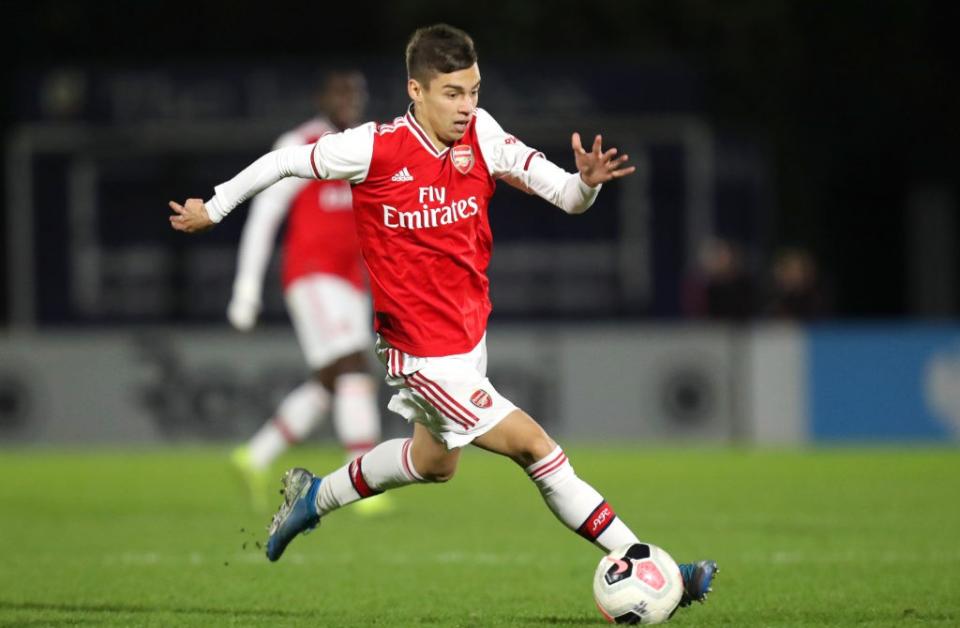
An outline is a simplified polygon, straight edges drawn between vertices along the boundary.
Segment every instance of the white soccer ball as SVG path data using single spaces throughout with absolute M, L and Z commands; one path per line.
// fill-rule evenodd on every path
M 618 548 L 602 558 L 595 573 L 593 585 L 594 597 L 599 610 L 609 622 L 621 624 L 659 624 L 670 618 L 680 602 L 684 588 L 679 567 L 666 551 L 650 543 L 634 543 Z

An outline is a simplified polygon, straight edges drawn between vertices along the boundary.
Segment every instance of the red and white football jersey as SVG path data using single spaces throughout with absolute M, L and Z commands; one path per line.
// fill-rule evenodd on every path
M 429 356 L 468 352 L 483 336 L 491 309 L 486 272 L 491 254 L 492 238 L 488 217 L 488 203 L 496 187 L 478 143 L 475 116 L 462 139 L 450 148 L 438 152 L 410 113 L 391 124 L 376 127 L 369 169 L 363 182 L 354 186 L 357 228 L 370 275 L 374 305 L 375 329 L 394 346 L 413 355 Z
M 277 231 L 285 215 L 287 219 L 283 240 L 281 279 L 285 290 L 300 277 L 316 273 L 331 274 L 344 278 L 361 290 L 366 289 L 366 280 L 352 210 L 352 196 L 349 182 L 339 180 L 315 180 L 291 178 L 280 182 L 266 190 L 253 201 L 245 226 L 238 257 L 237 281 L 255 287 L 258 295 Z M 274 145 L 274 149 L 314 144 L 321 136 L 339 131 L 325 118 L 314 118 L 280 137 Z
M 291 202 L 284 239 L 282 274 L 282 281 L 285 289 L 298 278 L 314 273 L 333 274 L 346 279 L 359 289 L 365 289 L 365 276 L 353 213 L 351 186 L 344 181 L 310 181 Z
M 211 219 L 217 222 L 241 201 L 281 177 L 312 175 L 315 179 L 343 179 L 352 183 L 354 216 L 363 256 L 370 279 L 376 330 L 393 346 L 411 355 L 428 357 L 464 353 L 476 346 L 483 336 L 491 309 L 486 272 L 492 251 L 492 238 L 488 217 L 488 205 L 498 178 L 542 197 L 574 214 L 588 209 L 600 189 L 587 187 L 577 174 L 568 174 L 512 135 L 507 134 L 487 112 L 478 108 L 461 140 L 441 151 L 435 148 L 410 111 L 388 124 L 369 123 L 340 133 L 324 135 L 309 149 L 276 151 L 261 158 L 230 181 L 216 187 L 216 194 L 206 205 Z

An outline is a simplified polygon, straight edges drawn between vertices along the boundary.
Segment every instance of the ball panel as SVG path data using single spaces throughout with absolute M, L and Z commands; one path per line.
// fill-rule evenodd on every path
M 642 617 L 636 613 L 631 611 L 615 618 L 615 624 L 621 624 L 634 625 L 642 623 Z
M 651 545 L 640 543 L 636 544 L 630 545 L 625 552 L 625 556 L 632 559 L 639 560 L 651 557 Z

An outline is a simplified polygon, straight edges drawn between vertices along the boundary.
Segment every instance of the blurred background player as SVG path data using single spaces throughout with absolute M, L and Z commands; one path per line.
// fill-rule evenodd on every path
M 314 181 L 288 177 L 254 198 L 242 233 L 232 297 L 226 314 L 234 328 L 246 332 L 253 328 L 261 310 L 264 279 L 279 226 L 287 216 L 281 275 L 286 305 L 311 372 L 309 379 L 285 396 L 274 413 L 246 444 L 233 451 L 232 461 L 248 485 L 255 509 L 266 510 L 266 486 L 270 464 L 290 446 L 304 439 L 332 407 L 334 429 L 350 460 L 368 451 L 380 439 L 380 418 L 377 406 L 377 385 L 368 371 L 366 353 L 372 346 L 369 297 L 354 221 L 350 185 L 345 181 Z M 326 77 L 316 97 L 319 115 L 280 137 L 273 149 L 314 143 L 319 137 L 355 126 L 362 120 L 368 96 L 365 77 L 357 71 L 334 71 Z M 387 504 L 382 498 L 361 507 L 364 513 L 381 509 Z

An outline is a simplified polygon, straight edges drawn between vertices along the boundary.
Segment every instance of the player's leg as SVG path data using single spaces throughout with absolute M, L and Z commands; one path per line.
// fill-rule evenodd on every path
M 316 514 L 322 516 L 358 500 L 376 495 L 388 490 L 419 482 L 446 482 L 454 476 L 459 459 L 459 449 L 450 451 L 433 437 L 423 425 L 415 424 L 412 438 L 392 439 L 379 444 L 369 451 L 323 477 L 316 498 Z
M 322 516 L 353 502 L 379 494 L 385 491 L 420 482 L 445 482 L 454 476 L 459 458 L 459 450 L 448 451 L 443 444 L 437 441 L 424 426 L 415 423 L 413 438 L 392 439 L 379 444 L 363 455 L 324 477 L 317 496 L 317 513 Z
M 384 491 L 419 482 L 443 482 L 451 478 L 456 470 L 460 450 L 448 451 L 424 426 L 417 424 L 412 438 L 388 440 L 324 477 L 317 477 L 304 469 L 299 468 L 288 470 L 283 479 L 284 502 L 271 523 L 267 545 L 267 557 L 273 561 L 279 559 L 288 544 L 298 535 L 316 527 L 322 517 L 350 503 L 380 494 Z
M 546 503 L 557 518 L 569 528 L 606 551 L 610 551 L 627 543 L 639 542 L 637 537 L 616 514 L 601 494 L 577 475 L 563 451 L 532 417 L 520 410 L 515 410 L 490 430 L 473 441 L 478 447 L 509 457 L 524 469 L 537 486 Z
M 516 409 L 490 430 L 473 441 L 478 447 L 509 457 L 524 469 L 537 486 L 548 506 L 558 519 L 569 528 L 608 552 L 629 543 L 638 543 L 637 537 L 615 513 L 606 500 L 591 486 L 576 475 L 564 452 L 532 417 Z M 713 578 L 718 570 L 715 561 L 703 560 L 698 562 L 680 564 L 685 590 L 680 605 L 687 606 L 693 601 L 703 601 L 710 590 Z
M 390 408 L 414 424 L 413 438 L 388 440 L 324 477 L 315 476 L 305 469 L 291 469 L 283 478 L 284 502 L 272 521 L 267 546 L 267 557 L 276 561 L 296 535 L 314 528 L 323 516 L 350 503 L 379 494 L 387 490 L 418 482 L 441 482 L 449 480 L 456 471 L 460 451 L 427 426 L 440 430 L 444 419 L 425 397 L 408 386 L 408 376 L 428 361 L 404 356 L 384 343 L 378 343 L 377 354 L 387 369 L 387 382 L 400 389 L 390 401 Z

